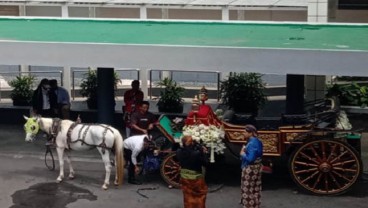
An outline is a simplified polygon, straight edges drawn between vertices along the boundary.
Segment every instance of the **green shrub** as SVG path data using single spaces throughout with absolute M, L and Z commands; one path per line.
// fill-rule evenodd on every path
M 340 85 L 336 84 L 326 87 L 328 88 L 327 93 L 327 97 L 335 96 L 339 98 L 341 106 L 342 105 L 351 105 L 355 106 L 366 107 L 368 104 L 368 87 L 366 86 L 361 85 L 357 83 L 354 83 L 350 84 L 346 84 Z
M 221 85 L 220 89 L 222 102 L 235 112 L 256 114 L 261 106 L 265 104 L 266 98 L 264 93 L 265 85 L 261 79 L 262 75 L 258 73 L 230 73 L 228 79 L 221 82 Z
M 97 93 L 98 89 L 97 80 L 97 70 L 91 69 L 89 69 L 87 73 L 85 73 L 81 83 L 80 85 L 81 89 L 80 93 L 83 97 L 87 97 L 87 102 L 88 108 L 92 109 L 96 109 L 97 107 Z M 115 82 L 115 86 L 114 96 L 117 89 L 117 84 L 121 81 L 118 76 L 119 75 L 115 72 L 114 71 Z
M 10 96 L 13 101 L 13 105 L 18 106 L 26 106 L 30 105 L 32 99 L 33 91 L 33 85 L 35 80 L 35 76 L 16 76 L 16 78 L 8 82 L 11 87 L 13 88 L 11 92 Z
M 161 112 L 182 113 L 183 109 L 183 101 L 182 97 L 185 90 L 185 89 L 177 84 L 174 80 L 167 78 L 166 78 L 158 82 L 157 86 L 162 87 L 164 87 L 164 89 L 160 91 L 160 96 L 159 100 L 157 104 L 159 112 Z

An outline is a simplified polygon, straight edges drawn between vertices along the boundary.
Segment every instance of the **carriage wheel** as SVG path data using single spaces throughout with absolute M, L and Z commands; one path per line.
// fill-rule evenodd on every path
M 349 145 L 341 141 L 323 140 L 314 140 L 316 141 L 311 141 L 304 144 L 296 150 L 290 159 L 289 164 L 289 169 L 293 179 L 301 188 L 309 192 L 320 195 L 335 195 L 344 193 L 356 182 L 360 175 L 362 170 L 362 163 L 356 151 Z
M 180 181 L 180 170 L 181 168 L 176 157 L 176 153 L 173 153 L 168 155 L 163 159 L 160 170 L 161 174 L 161 175 L 166 182 L 174 187 L 179 188 L 180 186 L 179 179 Z
M 51 148 L 48 146 L 46 146 L 46 150 L 44 160 L 46 167 L 51 171 L 55 170 L 55 162 Z

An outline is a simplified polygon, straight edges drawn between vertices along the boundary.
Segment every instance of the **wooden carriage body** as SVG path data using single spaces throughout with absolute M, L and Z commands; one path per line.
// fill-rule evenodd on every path
M 289 157 L 288 165 L 291 176 L 295 183 L 304 190 L 317 195 L 334 195 L 343 193 L 350 189 L 360 176 L 362 171 L 362 162 L 359 154 L 354 147 L 348 144 L 347 139 L 349 135 L 360 140 L 360 135 L 349 130 L 341 130 L 333 128 L 323 128 L 317 127 L 312 124 L 306 124 L 304 125 L 282 125 L 274 129 L 268 130 L 258 130 L 258 136 L 264 145 L 263 152 L 264 158 L 273 158 L 285 155 Z M 198 109 L 189 113 L 185 121 L 185 125 L 197 125 L 201 124 L 210 125 L 215 125 L 224 129 L 225 135 L 224 141 L 230 151 L 237 157 L 241 146 L 247 142 L 242 133 L 244 130 L 245 125 L 236 125 L 220 120 L 208 105 L 200 105 Z M 161 169 L 161 173 L 165 181 L 174 186 L 178 186 L 180 166 L 177 163 L 174 152 L 164 158 Z M 172 127 L 171 120 L 165 116 L 161 116 L 158 127 L 165 137 L 173 144 L 179 144 L 182 132 L 175 132 Z

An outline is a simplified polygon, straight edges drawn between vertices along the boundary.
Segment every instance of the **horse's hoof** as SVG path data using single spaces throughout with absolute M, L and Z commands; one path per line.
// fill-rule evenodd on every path
M 108 188 L 108 187 L 105 183 L 102 187 L 103 190 L 107 190 Z
M 57 179 L 56 182 L 57 183 L 61 183 L 63 181 L 61 179 Z
M 120 184 L 116 181 L 114 181 L 114 185 L 117 186 Z
M 70 173 L 68 177 L 71 181 L 72 180 L 75 178 L 74 173 Z

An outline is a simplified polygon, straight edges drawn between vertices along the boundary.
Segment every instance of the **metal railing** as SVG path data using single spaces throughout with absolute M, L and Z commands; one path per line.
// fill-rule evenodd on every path
M 184 87 L 197 87 L 199 88 L 203 86 L 210 87 L 216 86 L 217 90 L 217 99 L 220 100 L 220 85 L 221 73 L 216 71 L 212 72 L 204 71 L 181 71 L 159 70 L 149 70 L 149 95 L 152 100 L 152 93 L 154 86 L 154 82 L 162 80 L 164 76 L 162 72 L 168 72 L 168 76 L 176 81 Z M 0 72 L 0 75 L 4 77 L 7 82 L 13 79 L 17 76 L 24 75 L 34 75 L 37 80 L 35 84 L 43 78 L 53 78 L 57 79 L 60 86 L 63 86 L 64 80 L 63 71 L 29 71 L 27 72 L 16 71 L 12 72 Z M 76 86 L 78 86 L 84 77 L 83 73 L 87 73 L 88 69 L 84 70 L 72 70 L 72 99 L 75 100 L 76 96 Z M 114 71 L 118 72 L 120 79 L 123 77 L 127 77 L 127 80 L 140 80 L 139 69 L 117 69 Z M 208 82 L 203 82 L 205 81 L 199 79 L 199 76 L 203 75 L 208 77 L 208 74 L 214 74 L 216 78 L 212 81 Z M 187 78 L 188 81 L 178 80 L 174 78 L 178 76 L 182 78 L 182 73 L 189 73 L 197 78 Z M 4 89 L 0 82 L 0 102 L 2 98 L 2 92 Z M 130 86 L 131 83 L 123 83 L 122 86 Z M 155 72 L 158 73 L 156 78 L 153 75 Z M 131 73 L 126 75 L 122 75 L 122 73 Z M 51 76 L 51 74 L 58 74 L 55 76 Z M 40 74 L 45 74 L 41 77 Z M 79 72 L 82 75 L 78 75 Z M 194 72 L 197 75 L 193 75 Z M 10 90 L 12 88 L 7 88 Z M 33 86 L 36 87 L 37 85 Z
M 75 100 L 76 94 L 76 85 L 78 85 L 79 86 L 82 81 L 85 77 L 87 75 L 85 75 L 88 71 L 88 69 L 84 70 L 73 70 L 72 73 L 72 100 Z M 138 80 L 140 79 L 139 72 L 139 70 L 137 69 L 115 69 L 115 72 L 119 72 L 118 73 L 120 76 L 122 72 L 128 72 L 136 74 L 132 76 L 126 76 L 133 80 L 137 79 Z M 80 79 L 80 82 L 76 82 L 76 73 L 84 73 Z M 131 84 L 132 83 L 129 83 L 129 87 Z M 121 80 L 121 77 L 120 78 Z
M 158 81 L 162 80 L 164 77 L 162 72 L 168 72 L 168 77 L 172 79 L 178 83 L 183 87 L 196 87 L 200 88 L 203 86 L 209 87 L 208 84 L 211 83 L 216 85 L 217 93 L 217 100 L 219 101 L 221 97 L 220 92 L 220 90 L 221 72 L 216 71 L 210 72 L 212 71 L 200 71 L 190 70 L 182 71 L 178 71 L 162 70 L 154 69 L 149 71 L 149 95 L 151 100 L 152 98 L 153 84 L 155 81 L 153 78 L 153 73 L 155 72 L 159 72 L 158 77 Z M 186 82 L 182 80 L 178 81 L 180 80 L 175 79 L 175 74 L 177 73 L 191 73 L 191 74 L 195 73 L 195 76 L 197 76 L 197 78 L 188 78 L 192 80 L 186 84 Z M 213 74 L 216 76 L 216 80 L 213 82 L 206 82 L 202 80 L 201 81 L 198 77 L 201 74 L 205 74 L 205 75 L 209 74 Z
M 60 77 L 60 83 L 62 87 L 63 79 L 63 71 L 30 71 L 26 72 L 18 71 L 16 72 L 0 72 L 0 75 L 4 78 L 6 78 L 7 82 L 8 82 L 14 79 L 15 77 L 24 75 L 31 75 L 35 77 L 36 78 L 36 82 L 34 88 L 36 87 L 41 79 L 46 78 L 50 79 L 51 78 L 55 78 Z M 37 76 L 37 74 L 58 74 L 58 76 L 54 76 L 56 77 L 45 75 L 47 76 Z M 3 90 L 0 82 L 0 102 L 2 99 L 2 92 Z M 8 88 L 10 90 L 11 88 L 12 87 Z

